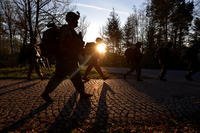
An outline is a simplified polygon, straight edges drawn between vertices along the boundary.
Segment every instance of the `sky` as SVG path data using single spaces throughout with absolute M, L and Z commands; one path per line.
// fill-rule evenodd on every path
M 88 29 L 87 27 L 87 32 L 85 36 L 84 37 L 84 41 L 89 42 L 95 41 L 96 37 L 99 37 L 101 28 L 106 25 L 107 20 L 110 16 L 109 15 L 113 8 L 115 9 L 115 11 L 119 16 L 121 25 L 124 25 L 128 16 L 133 12 L 133 10 L 134 4 L 138 10 L 144 8 L 144 2 L 147 0 L 73 0 L 73 5 L 74 5 L 78 8 L 75 10 L 79 11 L 81 16 L 86 16 L 86 21 L 89 25 Z

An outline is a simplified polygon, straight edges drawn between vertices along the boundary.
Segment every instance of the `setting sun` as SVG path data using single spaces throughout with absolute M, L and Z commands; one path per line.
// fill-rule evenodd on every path
M 97 45 L 96 50 L 100 53 L 105 53 L 106 51 L 106 45 L 103 43 L 101 43 Z

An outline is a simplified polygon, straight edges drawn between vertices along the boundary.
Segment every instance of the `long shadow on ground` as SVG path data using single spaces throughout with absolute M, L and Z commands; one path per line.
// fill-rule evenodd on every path
M 35 115 L 44 110 L 51 104 L 48 103 L 46 103 L 39 106 L 39 107 L 32 111 L 28 114 L 23 117 L 22 118 L 11 125 L 3 129 L 1 130 L 3 131 L 0 131 L 2 133 L 7 133 L 13 131 L 14 131 L 23 125 L 29 120 L 35 116 Z
M 83 122 L 88 116 L 90 112 L 90 107 L 91 107 L 89 99 L 79 99 L 77 103 L 78 95 L 76 91 L 69 99 L 67 103 L 64 106 L 62 110 L 58 116 L 55 121 L 48 130 L 48 132 L 53 133 L 69 133 L 74 129 L 80 126 Z

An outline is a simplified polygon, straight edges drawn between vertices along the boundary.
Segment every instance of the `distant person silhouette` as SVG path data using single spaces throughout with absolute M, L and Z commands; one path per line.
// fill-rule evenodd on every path
M 69 76 L 75 88 L 80 94 L 80 98 L 88 98 L 92 96 L 91 94 L 87 94 L 84 89 L 85 89 L 84 84 L 82 81 L 81 75 L 78 66 L 79 57 L 78 59 L 79 54 L 83 51 L 84 43 L 82 39 L 83 39 L 81 33 L 77 34 L 75 30 L 74 29 L 78 26 L 78 22 L 80 15 L 77 11 L 77 13 L 72 12 L 68 12 L 66 15 L 66 20 L 68 24 L 67 25 L 63 25 L 60 30 L 60 42 L 58 46 L 58 51 L 56 55 L 56 66 L 55 75 L 51 78 L 46 87 L 44 91 L 41 95 L 43 99 L 47 102 L 51 102 L 53 101 L 49 95 L 66 77 L 67 76 Z
M 192 46 L 188 48 L 186 55 L 187 62 L 188 66 L 188 72 L 185 76 L 186 79 L 190 81 L 194 81 L 193 80 L 192 76 L 200 70 L 200 60 L 198 56 L 200 53 L 200 42 L 196 41 L 192 44 Z
M 124 79 L 126 79 L 126 77 L 134 71 L 136 71 L 136 77 L 137 81 L 142 81 L 141 76 L 141 66 L 142 54 L 140 49 L 142 45 L 142 43 L 140 42 L 138 42 L 134 45 L 136 46 L 131 47 L 126 49 L 125 53 L 125 57 L 128 64 L 130 68 L 131 69 L 124 74 Z
M 170 50 L 172 46 L 172 42 L 168 42 L 165 46 L 160 46 L 162 47 L 157 48 L 155 56 L 157 59 L 160 66 L 160 70 L 159 79 L 162 81 L 166 81 L 167 79 L 165 77 L 167 72 L 167 68 L 169 64 L 169 62 L 171 55 L 171 50 Z
M 40 69 L 40 63 L 39 63 L 41 58 L 40 54 L 36 46 L 30 46 L 28 50 L 29 51 L 28 55 L 29 54 L 28 60 L 29 66 L 27 77 L 28 80 L 31 80 L 31 76 L 34 70 L 35 70 L 37 74 L 40 78 L 42 80 L 44 79 L 43 75 Z
M 86 44 L 86 49 L 85 47 L 87 54 L 88 52 L 89 57 L 88 66 L 86 69 L 85 73 L 83 77 L 83 80 L 88 81 L 89 81 L 89 78 L 87 77 L 91 70 L 92 70 L 93 66 L 99 74 L 102 78 L 102 79 L 106 80 L 108 77 L 104 75 L 99 64 L 99 60 L 101 55 L 100 54 L 97 50 L 97 45 L 103 43 L 103 39 L 98 37 L 96 39 L 96 43 L 92 42 Z

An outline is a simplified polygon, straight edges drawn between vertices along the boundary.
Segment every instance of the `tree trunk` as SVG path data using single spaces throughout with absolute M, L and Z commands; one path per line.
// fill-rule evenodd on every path
M 31 4 L 30 0 L 28 0 L 28 4 L 27 2 L 28 6 L 28 12 L 27 17 L 28 15 L 27 19 L 28 17 L 29 32 L 30 36 L 30 45 L 34 45 L 36 41 L 33 30 L 32 19 L 32 15 Z
M 9 36 L 10 50 L 10 54 L 13 54 L 14 52 L 13 48 L 14 50 L 13 45 L 13 36 L 12 29 L 12 25 L 11 21 L 9 20 L 7 20 L 11 22 L 7 22 L 9 23 L 8 28 L 9 26 Z
M 182 28 L 179 29 L 179 34 L 178 38 L 179 38 L 178 44 L 178 48 L 180 48 L 181 47 L 183 42 L 182 39 L 183 37 Z

